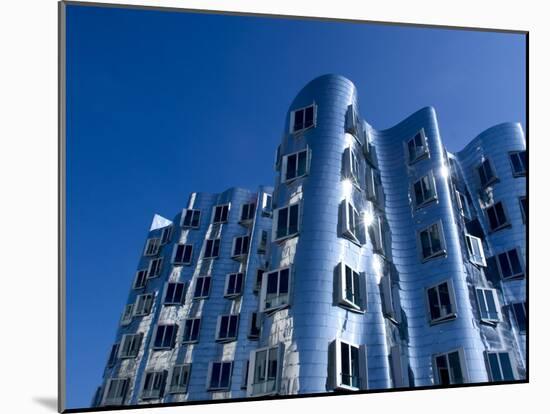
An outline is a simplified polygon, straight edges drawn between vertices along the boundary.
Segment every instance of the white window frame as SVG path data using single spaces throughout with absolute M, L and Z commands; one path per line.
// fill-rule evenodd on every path
M 163 305 L 168 306 L 176 306 L 181 305 L 185 302 L 186 284 L 185 282 L 166 282 L 164 286 L 163 295 Z M 170 285 L 174 285 L 174 288 L 171 300 L 167 300 L 168 290 Z M 181 297 L 179 301 L 175 300 L 177 297 L 176 293 L 177 293 L 178 286 L 182 286 L 181 291 Z
M 231 386 L 233 370 L 233 361 L 211 361 L 208 368 L 207 383 L 207 391 L 217 391 L 230 390 Z M 228 382 L 226 386 L 222 386 L 220 383 L 222 378 L 223 368 L 225 364 L 229 364 L 229 369 Z M 217 386 L 212 386 L 213 364 L 220 364 L 219 376 L 217 380 Z
M 360 345 L 337 338 L 329 344 L 329 367 L 330 377 L 329 379 L 333 389 L 352 391 L 363 390 L 368 389 L 367 349 L 366 345 Z M 352 366 L 351 349 L 352 347 L 357 349 L 358 362 L 357 360 L 358 367 L 357 378 L 358 382 L 357 386 L 346 384 L 343 380 L 342 353 L 342 344 L 348 345 L 348 358 L 350 365 L 348 369 L 350 373 L 352 371 L 351 366 Z
M 279 310 L 290 306 L 292 286 L 292 269 L 289 265 L 288 267 L 283 267 L 264 272 L 262 277 L 262 281 L 260 301 L 260 310 L 261 312 L 269 314 Z M 277 304 L 268 308 L 266 305 L 268 278 L 268 276 L 273 273 L 277 273 L 277 292 L 278 290 L 277 299 Z M 281 272 L 284 270 L 288 270 L 288 293 L 281 295 L 280 292 L 280 284 Z M 281 296 L 286 296 L 286 300 L 281 300 Z
M 229 220 L 229 216 L 231 209 L 231 203 L 226 203 L 224 204 L 220 204 L 213 206 L 212 215 L 212 224 L 220 224 L 227 223 Z M 220 220 L 218 221 L 215 220 L 216 211 L 217 207 L 222 209 L 220 215 Z M 223 211 L 224 207 L 228 207 L 227 208 L 226 220 L 222 220 L 223 216 Z
M 419 250 L 421 261 L 423 263 L 435 258 L 439 257 L 443 257 L 447 255 L 446 248 L 446 244 L 441 220 L 439 220 L 417 231 L 417 242 Z M 422 232 L 428 231 L 430 247 L 430 250 L 433 250 L 433 243 L 432 239 L 430 235 L 430 230 L 433 226 L 437 227 L 438 234 L 440 239 L 441 249 L 435 252 L 433 252 L 428 256 L 424 256 L 424 250 L 422 242 Z
M 485 267 L 487 266 L 486 261 L 482 240 L 480 238 L 473 236 L 469 234 L 465 234 L 465 238 L 470 262 L 477 265 Z M 476 252 L 476 245 L 479 252 L 479 256 Z
M 289 131 L 290 134 L 295 134 L 303 132 L 316 127 L 317 117 L 317 106 L 315 102 L 314 103 L 293 110 L 290 112 Z M 312 125 L 295 130 L 294 125 L 295 127 L 295 121 L 296 113 L 303 110 L 303 121 L 305 126 L 305 111 L 308 107 L 313 107 L 313 121 Z
M 208 259 L 215 259 L 219 257 L 220 256 L 221 244 L 221 238 L 217 237 L 219 238 L 209 239 L 205 240 L 205 248 L 203 258 Z M 213 255 L 216 245 L 216 240 L 218 244 L 218 250 L 217 255 Z M 208 242 L 211 241 L 212 243 L 212 247 L 210 252 L 208 252 Z M 210 253 L 210 255 L 206 254 Z
M 463 217 L 469 220 L 471 217 L 469 206 L 466 195 L 461 192 L 457 189 L 455 192 L 458 206 L 460 213 Z
M 525 268 L 519 248 L 514 248 L 507 250 L 497 254 L 495 256 L 496 261 L 499 274 L 502 280 L 506 280 L 521 279 L 525 277 Z M 510 252 L 515 250 L 518 260 L 519 264 L 521 268 L 521 273 L 513 273 L 512 264 L 510 257 Z M 506 254 L 506 258 L 509 267 L 512 272 L 511 276 L 504 276 L 500 261 L 500 256 Z
M 475 292 L 476 300 L 478 305 L 478 309 L 481 321 L 486 323 L 493 324 L 499 323 L 501 319 L 500 314 L 500 305 L 496 289 L 488 288 L 476 287 Z M 492 296 L 493 302 L 495 306 L 496 318 L 484 317 L 484 313 L 485 314 L 489 315 L 489 307 L 487 301 L 487 295 L 489 294 Z M 481 293 L 482 297 L 480 300 L 480 294 Z
M 192 264 L 193 258 L 193 244 L 185 243 L 176 243 L 173 247 L 172 256 L 171 261 L 173 265 L 188 265 Z M 182 255 L 182 260 L 176 260 L 178 250 L 181 246 L 183 250 Z M 188 262 L 184 261 L 185 255 L 186 257 L 186 251 L 190 249 L 189 260 Z
M 254 202 L 249 202 L 241 205 L 240 209 L 239 218 L 239 223 L 248 223 L 253 221 L 255 216 L 256 210 L 256 203 Z M 245 207 L 248 209 L 248 214 L 247 216 L 243 218 Z M 251 211 L 252 209 L 252 213 L 251 215 Z
M 261 198 L 262 211 L 262 215 L 268 217 L 272 215 L 272 209 L 273 195 L 268 193 L 262 193 Z
M 200 228 L 201 216 L 201 210 L 199 209 L 183 209 L 181 219 L 180 226 L 183 228 L 193 229 L 197 229 Z M 189 224 L 185 224 L 185 220 L 188 213 L 190 213 L 190 215 Z M 198 215 L 197 224 L 193 225 L 194 220 L 196 215 Z
M 159 258 L 150 259 L 147 274 L 147 279 L 150 279 L 155 278 L 160 276 L 162 272 L 163 262 L 163 257 L 159 257 Z M 152 273 L 153 267 L 154 269 L 153 263 L 159 263 L 157 267 L 155 273 Z
M 425 158 L 429 158 L 430 153 L 428 145 L 427 139 L 424 128 L 422 128 L 414 134 L 412 138 L 408 139 L 406 142 L 406 148 L 407 160 L 408 164 L 413 164 L 420 160 Z M 422 142 L 422 152 L 418 153 L 415 141 L 418 134 L 419 134 Z M 414 142 L 415 153 L 413 158 L 411 158 L 410 147 L 410 142 Z
M 280 382 L 284 360 L 284 343 L 280 343 L 274 346 L 263 347 L 255 350 L 250 351 L 248 367 L 247 396 L 252 397 L 275 395 L 279 393 Z M 263 380 L 255 383 L 255 374 L 257 370 L 256 363 L 256 355 L 262 353 L 265 352 L 265 359 L 263 362 Z M 275 353 L 277 362 L 275 378 L 269 376 L 270 366 L 270 354 L 271 352 Z
M 487 366 L 488 377 L 490 382 L 494 382 L 513 381 L 517 379 L 517 375 L 515 370 L 512 356 L 510 352 L 503 350 L 494 350 L 490 351 L 485 351 L 485 358 Z M 503 354 L 507 354 L 510 364 L 511 371 L 512 375 L 512 379 L 504 379 L 504 374 L 503 372 L 501 356 Z M 495 379 L 491 364 L 490 363 L 490 354 L 495 354 L 497 358 L 498 366 L 502 379 Z
M 166 370 L 159 370 L 157 371 L 147 371 L 144 373 L 142 386 L 140 394 L 140 399 L 142 400 L 159 399 L 163 397 L 163 392 L 165 387 L 166 375 Z M 147 384 L 147 378 L 149 375 L 152 377 L 150 381 L 150 387 L 146 388 Z
M 224 290 L 224 297 L 228 298 L 232 298 L 237 297 L 242 295 L 244 287 L 244 272 L 233 272 L 235 273 L 230 273 L 226 275 L 225 285 Z M 238 279 L 240 279 L 240 290 L 238 291 L 229 292 L 229 288 L 232 276 L 235 280 L 234 282 L 235 290 L 237 285 Z
M 146 294 L 141 294 L 137 296 L 133 310 L 133 316 L 135 317 L 146 316 L 150 314 L 152 310 L 154 297 L 153 293 L 144 293 Z
M 434 325 L 440 323 L 450 321 L 456 319 L 457 315 L 456 297 L 453 284 L 452 279 L 447 279 L 427 287 L 425 291 L 426 302 L 427 306 L 427 314 L 429 321 L 430 325 Z M 444 284 L 447 284 L 448 288 L 449 299 L 450 303 L 451 309 L 450 313 L 443 315 L 441 313 L 441 309 L 443 309 L 441 300 L 439 287 Z M 440 316 L 436 318 L 432 318 L 431 311 L 431 307 L 429 295 L 429 291 L 432 289 L 436 289 L 437 297 L 437 305 L 440 310 Z
M 134 334 L 124 334 L 121 339 L 118 354 L 118 359 L 125 359 L 136 358 L 139 353 L 141 347 L 141 343 L 143 338 L 143 333 L 136 333 Z M 131 345 L 128 347 L 128 351 L 126 354 L 126 342 L 129 341 Z
M 292 182 L 308 175 L 310 166 L 310 152 L 309 147 L 306 146 L 306 148 L 292 153 L 287 154 L 282 157 L 281 182 L 284 184 L 288 184 Z M 287 179 L 288 173 L 288 159 L 294 156 L 296 157 L 295 176 Z M 304 174 L 298 175 L 298 165 L 299 155 L 304 152 L 306 153 L 306 162 Z
M 193 298 L 194 300 L 205 299 L 209 297 L 212 284 L 212 279 L 211 275 L 200 275 L 202 276 L 198 276 L 195 280 L 195 283 L 193 289 Z M 195 295 L 198 282 L 199 279 L 203 279 L 201 287 L 201 294 L 202 295 L 198 296 Z M 205 293 L 204 284 L 204 279 L 206 279 L 207 278 L 211 279 L 209 281 L 208 289 Z
M 469 382 L 469 376 L 467 371 L 467 367 L 465 363 L 465 357 L 463 348 L 457 348 L 459 349 L 454 349 L 447 352 L 439 353 L 433 355 L 432 360 L 433 367 L 434 373 L 434 379 L 437 385 L 442 385 L 440 376 L 436 361 L 437 357 L 444 356 L 446 357 L 447 370 L 449 371 L 450 385 L 457 384 L 464 384 Z M 449 355 L 456 352 L 457 352 L 459 357 L 459 361 L 463 382 L 455 382 L 450 367 L 449 359 Z
M 124 377 L 108 378 L 103 397 L 102 404 L 100 404 L 104 406 L 117 405 L 123 405 L 127 394 L 130 382 L 130 378 Z M 109 397 L 111 386 L 112 388 L 113 384 L 116 384 L 116 390 L 115 397 Z
M 149 238 L 147 239 L 145 247 L 143 256 L 149 257 L 151 256 L 155 256 L 159 253 L 160 249 L 161 243 L 160 244 L 161 239 L 157 237 L 153 237 L 155 238 Z
M 182 344 L 190 344 L 199 342 L 200 337 L 201 319 L 199 316 L 194 318 L 188 318 L 183 321 L 182 337 L 181 338 Z M 186 338 L 187 326 L 189 320 L 190 322 L 189 336 L 190 337 Z M 195 330 L 195 325 L 199 326 L 196 328 L 197 332 L 196 338 L 192 338 L 194 329 Z
M 428 173 L 417 180 L 413 184 L 413 189 L 412 191 L 414 195 L 415 205 L 416 209 L 422 208 L 438 199 L 435 179 L 432 169 Z M 417 200 L 416 185 L 418 184 L 420 184 L 423 200 Z M 426 189 L 424 187 L 425 179 L 427 178 L 429 189 Z M 429 190 L 433 193 L 431 196 L 426 198 L 426 194 L 425 193 Z
M 179 329 L 179 325 L 175 323 L 164 323 L 156 326 L 154 333 L 152 337 L 151 350 L 156 351 L 169 350 L 175 347 L 177 337 Z M 167 328 L 165 328 L 169 326 L 173 326 L 172 332 L 172 336 L 170 338 L 170 345 L 166 346 L 164 343 L 167 337 Z M 161 346 L 156 346 L 157 337 L 161 328 L 163 328 Z
M 241 258 L 248 255 L 250 248 L 250 236 L 248 235 L 242 235 L 240 236 L 235 236 L 233 239 L 231 253 L 232 251 L 232 258 Z M 236 250 L 237 244 L 237 240 L 241 238 L 241 250 L 237 252 Z M 245 240 L 246 242 L 246 249 L 243 248 L 245 244 Z
M 148 273 L 148 269 L 139 269 L 136 273 L 132 287 L 135 290 L 137 290 L 145 288 L 147 283 Z M 142 280 L 142 285 L 138 285 L 137 283 L 140 279 L 141 278 Z
M 161 246 L 170 243 L 172 239 L 173 233 L 173 225 L 171 225 L 164 227 L 161 231 L 160 244 Z
M 175 364 L 170 373 L 168 384 L 168 394 L 176 394 L 187 393 L 188 388 L 190 380 L 191 370 L 192 363 Z
M 365 275 L 361 272 L 359 272 L 343 262 L 340 262 L 338 266 L 337 295 L 337 303 L 341 306 L 352 311 L 362 313 L 366 310 L 366 284 Z M 346 293 L 348 288 L 346 274 L 348 268 L 350 270 L 352 277 L 352 286 L 351 288 L 357 298 L 356 302 L 348 299 Z M 357 275 L 357 286 L 355 286 L 354 275 Z
M 340 205 L 340 209 L 342 229 L 341 236 L 350 240 L 355 243 L 359 245 L 363 245 L 364 233 L 364 227 L 362 230 L 361 226 L 365 227 L 357 210 L 351 201 L 345 198 Z M 354 214 L 350 214 L 350 207 L 353 213 Z
M 272 240 L 276 241 L 280 241 L 288 239 L 296 236 L 300 233 L 301 225 L 301 202 L 295 202 L 279 208 L 273 210 Z M 286 209 L 287 209 L 287 220 L 286 233 L 280 237 L 277 237 L 278 223 L 280 211 Z M 298 210 L 297 215 L 297 229 L 295 233 L 290 233 L 290 215 L 291 207 L 295 207 L 293 206 L 297 206 Z
M 130 304 L 126 304 L 124 308 L 123 312 L 121 316 L 120 323 L 121 326 L 126 326 L 130 324 L 132 322 L 133 318 L 133 312 L 134 304 L 132 303 Z
M 217 319 L 216 336 L 216 342 L 231 342 L 236 340 L 238 336 L 240 318 L 240 314 L 226 314 L 222 315 L 218 315 Z M 235 325 L 235 332 L 234 336 L 229 336 L 230 330 L 230 326 L 233 320 L 236 320 Z M 221 326 L 223 318 L 227 318 L 226 332 L 221 333 Z

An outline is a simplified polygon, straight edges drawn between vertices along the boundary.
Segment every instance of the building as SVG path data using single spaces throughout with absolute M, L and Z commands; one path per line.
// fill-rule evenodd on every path
M 341 76 L 325 75 L 312 81 L 295 97 L 288 112 L 282 141 L 276 152 L 274 188 L 262 187 L 255 192 L 234 188 L 219 194 L 192 193 L 186 208 L 171 221 L 155 216 L 104 373 L 104 377 L 92 404 L 102 406 L 332 392 L 520 380 L 526 378 L 526 227 L 527 219 L 525 138 L 520 124 L 505 123 L 486 130 L 455 155 L 443 147 L 434 108 L 423 108 L 389 130 L 377 131 L 361 118 L 354 84 Z

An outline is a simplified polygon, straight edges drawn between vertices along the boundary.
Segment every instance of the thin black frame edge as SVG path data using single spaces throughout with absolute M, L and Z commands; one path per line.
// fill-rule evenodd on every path
M 188 401 L 184 402 L 100 407 L 72 408 L 65 408 L 66 392 L 66 327 L 65 323 L 66 309 L 65 287 L 66 277 L 65 213 L 66 179 L 65 175 L 66 155 L 66 131 L 65 127 L 66 101 L 66 6 L 77 6 L 114 8 L 174 12 L 274 18 L 350 23 L 358 23 L 427 28 L 518 34 L 525 35 L 526 85 L 526 118 L 525 133 L 527 157 L 529 157 L 529 30 L 506 29 L 398 22 L 321 17 L 230 11 L 196 9 L 160 6 L 154 6 L 61 0 L 58 4 L 58 202 L 58 295 L 58 413 L 98 412 L 122 410 L 233 403 L 253 401 L 287 400 L 291 399 L 354 395 L 463 388 L 521 384 L 530 383 L 529 332 L 530 327 L 529 320 L 529 213 L 526 222 L 526 303 L 527 307 L 526 328 L 526 356 L 525 379 L 510 381 L 459 384 L 442 386 L 440 385 L 345 392 L 346 391 L 276 396 Z M 526 197 L 529 198 L 529 172 L 526 174 Z

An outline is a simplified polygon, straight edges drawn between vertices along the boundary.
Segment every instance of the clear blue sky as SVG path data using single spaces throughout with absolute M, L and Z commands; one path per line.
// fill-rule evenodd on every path
M 99 382 L 153 214 L 172 218 L 185 204 L 191 191 L 218 192 L 235 185 L 254 189 L 261 184 L 274 184 L 273 154 L 280 139 L 287 107 L 297 92 L 310 80 L 325 73 L 338 73 L 351 79 L 358 88 L 362 115 L 376 128 L 388 128 L 427 104 L 436 108 L 444 141 L 449 150 L 458 150 L 485 128 L 504 121 L 525 121 L 525 48 L 523 35 L 269 18 L 224 16 L 107 8 L 68 6 L 67 17 L 67 406 L 87 407 Z

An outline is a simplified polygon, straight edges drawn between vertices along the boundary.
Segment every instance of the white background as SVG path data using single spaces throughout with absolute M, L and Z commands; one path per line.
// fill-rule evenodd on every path
M 0 338 L 2 412 L 20 412 L 31 413 L 54 412 L 57 388 L 57 5 L 55 0 L 2 1 L 0 16 L 0 213 L 2 220 L 0 240 Z M 135 0 L 135 4 L 344 18 L 530 30 L 530 171 L 530 384 L 338 397 L 241 403 L 156 409 L 160 413 L 197 413 L 232 412 L 269 414 L 289 410 L 316 411 L 437 413 L 494 412 L 548 412 L 550 326 L 548 317 L 550 297 L 550 276 L 544 266 L 548 254 L 545 235 L 549 233 L 547 215 L 543 213 L 548 210 L 549 133 L 542 127 L 548 123 L 548 80 L 550 76 L 549 55 L 550 46 L 548 16 L 544 1 L 473 0 L 445 1 L 414 0 L 374 1 L 341 0 L 322 3 L 318 1 L 274 0 L 143 1 Z M 144 414 L 151 410 L 138 410 Z

